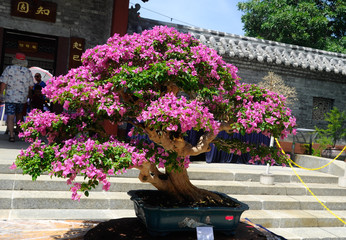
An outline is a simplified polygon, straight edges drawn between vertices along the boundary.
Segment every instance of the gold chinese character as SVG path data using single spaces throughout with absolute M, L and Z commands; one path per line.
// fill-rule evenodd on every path
M 73 60 L 76 61 L 81 61 L 80 58 L 80 56 L 78 55 L 73 55 Z
M 30 45 L 28 44 L 25 45 L 26 48 L 30 48 Z
M 24 47 L 24 44 L 23 43 L 19 43 L 20 48 L 21 47 Z
M 33 50 L 34 49 L 37 49 L 37 46 L 36 45 L 32 45 Z
M 17 9 L 18 12 L 27 13 L 29 12 L 29 4 L 26 2 L 18 2 Z
M 83 49 L 82 48 L 82 44 L 77 42 L 74 42 L 73 45 L 73 49 L 76 49 L 82 51 Z
M 41 5 L 37 10 L 35 14 L 43 14 L 48 16 L 50 14 L 50 10 L 48 9 L 44 9 Z

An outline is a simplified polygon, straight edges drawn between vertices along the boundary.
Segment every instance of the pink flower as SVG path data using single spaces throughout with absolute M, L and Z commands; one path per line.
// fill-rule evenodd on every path
M 167 128 L 168 131 L 177 131 L 178 130 L 178 126 L 176 125 L 169 124 L 171 125 L 168 127 Z
M 13 163 L 9 168 L 12 170 L 16 169 L 17 167 L 15 163 Z
M 116 175 L 114 173 L 114 169 L 109 169 L 108 171 L 108 175 Z
M 70 102 L 71 101 L 68 101 L 66 100 L 63 105 L 63 108 L 66 110 L 68 110 Z

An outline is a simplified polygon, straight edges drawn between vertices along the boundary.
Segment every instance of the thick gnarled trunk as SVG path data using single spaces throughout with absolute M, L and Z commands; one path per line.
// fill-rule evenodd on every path
M 186 169 L 182 168 L 178 171 L 167 172 L 163 173 L 158 170 L 155 164 L 147 162 L 137 167 L 140 171 L 139 178 L 141 182 L 149 182 L 159 190 L 168 194 L 178 201 L 189 201 L 198 202 L 205 201 L 207 198 L 215 200 L 217 202 L 221 201 L 220 196 L 212 192 L 198 188 L 191 183 Z M 210 151 L 210 143 L 214 140 L 217 135 L 217 132 L 207 132 L 200 137 L 196 145 L 194 146 L 187 142 L 181 136 L 177 138 L 171 138 L 169 132 L 163 131 L 157 131 L 157 129 L 153 129 L 139 125 L 137 126 L 142 128 L 147 134 L 150 140 L 161 146 L 166 150 L 176 152 L 180 157 L 195 156 Z M 230 122 L 221 122 L 218 131 L 231 131 Z M 176 85 L 168 84 L 167 88 L 167 92 L 171 92 L 175 95 L 178 93 L 179 89 Z
M 154 186 L 160 191 L 167 193 L 178 201 L 185 201 L 198 202 L 205 201 L 208 197 L 216 201 L 220 201 L 221 199 L 218 195 L 205 189 L 201 189 L 195 186 L 191 183 L 186 169 L 184 168 L 179 171 L 166 172 L 164 173 L 160 172 L 155 165 L 148 162 L 137 168 L 140 170 L 139 178 L 142 182 L 146 182 L 150 183 Z

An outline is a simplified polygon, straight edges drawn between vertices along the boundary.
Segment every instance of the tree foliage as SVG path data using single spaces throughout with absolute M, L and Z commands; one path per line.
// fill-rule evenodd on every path
M 315 128 L 316 130 L 319 134 L 321 138 L 322 139 L 318 139 L 318 143 L 326 142 L 334 148 L 336 144 L 336 142 L 345 138 L 346 136 L 346 112 L 344 111 L 340 112 L 340 111 L 337 107 L 333 107 L 329 112 L 325 114 L 325 119 L 324 119 L 328 124 L 326 128 L 324 129 L 316 127 Z
M 104 44 L 87 50 L 82 57 L 83 66 L 70 70 L 66 75 L 50 79 L 43 93 L 52 101 L 63 105 L 64 112 L 60 114 L 35 110 L 28 115 L 26 122 L 21 124 L 23 131 L 22 136 L 32 144 L 18 156 L 15 165 L 23 169 L 23 174 L 30 174 L 34 179 L 47 170 L 50 175 L 68 179 L 74 199 L 79 199 L 78 190 L 88 195 L 88 191 L 101 183 L 105 191 L 110 189 L 109 176 L 123 173 L 126 169 L 135 168 L 140 169 L 139 180 L 153 184 L 159 190 L 169 193 L 178 199 L 202 200 L 210 192 L 198 189 L 189 182 L 186 170 L 189 165 L 189 157 L 209 151 L 211 142 L 225 150 L 239 154 L 249 152 L 252 157 L 250 161 L 274 164 L 286 163 L 287 157 L 277 149 L 252 145 L 247 143 L 222 141 L 216 137 L 221 130 L 230 133 L 244 133 L 261 132 L 269 136 L 283 137 L 292 132 L 295 125 L 295 118 L 291 116 L 291 111 L 286 107 L 284 97 L 273 92 L 252 85 L 241 83 L 235 66 L 225 63 L 216 51 L 205 46 L 188 34 L 179 33 L 175 29 L 161 26 L 138 34 L 121 36 L 115 35 Z M 105 119 L 115 123 L 126 123 L 134 125 L 127 138 L 107 135 L 102 123 Z M 194 147 L 183 138 L 190 130 L 203 131 L 202 135 Z M 146 134 L 151 141 L 136 138 L 136 134 Z M 85 177 L 82 182 L 78 181 L 77 174 Z M 44 136 L 48 141 L 41 141 Z
M 260 38 L 292 44 L 320 49 L 335 52 L 346 53 L 346 2 L 342 0 L 252 0 L 244 2 L 239 2 L 238 5 L 239 10 L 243 11 L 242 21 L 244 24 L 244 29 L 247 36 Z

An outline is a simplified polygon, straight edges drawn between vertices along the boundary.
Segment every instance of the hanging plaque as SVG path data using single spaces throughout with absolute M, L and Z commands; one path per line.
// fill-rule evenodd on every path
M 36 42 L 22 41 L 18 41 L 18 49 L 23 52 L 31 52 L 33 53 L 38 51 L 38 43 Z
M 12 16 L 28 18 L 44 21 L 53 22 L 57 21 L 56 20 L 57 4 L 52 2 L 43 1 L 31 0 L 11 0 L 11 14 Z

